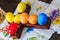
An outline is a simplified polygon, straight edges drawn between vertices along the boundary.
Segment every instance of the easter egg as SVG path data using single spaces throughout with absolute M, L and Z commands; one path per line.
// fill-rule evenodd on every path
M 15 23 L 19 24 L 20 22 L 20 15 L 22 14 L 17 14 L 14 18 L 14 23 Z
M 6 15 L 6 20 L 10 23 L 12 23 L 14 20 L 14 16 L 12 12 L 7 12 Z
M 32 24 L 36 24 L 37 22 L 38 16 L 34 14 L 33 14 L 29 16 L 29 23 Z
M 17 6 L 17 8 L 18 12 L 22 13 L 23 12 L 26 10 L 26 4 L 24 2 L 20 2 Z
M 26 24 L 28 21 L 29 16 L 28 15 L 26 12 L 22 13 L 20 16 L 20 20 L 22 24 Z
M 40 15 L 39 13 L 38 20 L 38 24 L 42 26 L 46 24 L 48 20 L 48 18 L 46 14 L 45 13 L 41 13 Z
M 53 22 L 53 24 L 60 24 L 60 17 L 57 17 Z
M 18 29 L 18 25 L 15 23 L 13 23 L 8 26 L 7 27 L 7 31 L 11 34 L 15 34 L 16 33 Z

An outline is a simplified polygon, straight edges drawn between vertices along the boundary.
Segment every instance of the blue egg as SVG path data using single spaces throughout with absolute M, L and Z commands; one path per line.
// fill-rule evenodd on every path
M 44 13 L 40 13 L 38 16 L 38 24 L 42 26 L 46 24 L 48 20 L 48 18 L 46 14 Z

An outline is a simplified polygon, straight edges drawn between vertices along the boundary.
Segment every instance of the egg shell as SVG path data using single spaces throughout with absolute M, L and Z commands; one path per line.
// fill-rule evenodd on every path
M 6 15 L 6 19 L 9 23 L 13 23 L 14 21 L 14 16 L 12 12 L 7 12 Z
M 32 24 L 36 24 L 37 22 L 38 16 L 34 14 L 33 14 L 29 16 L 29 23 Z
M 22 14 L 17 14 L 14 18 L 14 23 L 20 24 L 20 15 Z
M 25 12 L 20 15 L 20 20 L 22 24 L 26 24 L 28 21 L 29 16 L 28 13 Z
M 17 8 L 18 12 L 22 13 L 23 12 L 26 10 L 26 4 L 24 2 L 20 2 L 17 6 Z
M 14 34 L 16 33 L 18 29 L 18 25 L 15 23 L 10 24 L 7 28 L 8 32 L 13 35 Z
M 38 24 L 42 26 L 46 24 L 48 20 L 48 18 L 46 14 L 45 13 L 41 13 L 40 15 L 39 13 L 38 20 Z

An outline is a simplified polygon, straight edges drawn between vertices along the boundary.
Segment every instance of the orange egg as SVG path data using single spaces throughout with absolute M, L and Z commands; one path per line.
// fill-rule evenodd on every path
M 28 17 L 29 19 L 28 13 L 25 12 L 21 14 L 20 19 L 20 20 L 22 24 L 26 24 L 28 21 Z
M 28 20 L 30 24 L 36 24 L 37 22 L 37 20 L 38 16 L 34 14 L 33 14 L 31 15 L 30 15 Z

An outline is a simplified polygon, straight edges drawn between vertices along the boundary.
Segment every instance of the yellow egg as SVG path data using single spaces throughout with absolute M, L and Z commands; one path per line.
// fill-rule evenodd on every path
M 22 14 L 17 14 L 14 18 L 14 22 L 18 24 L 20 23 L 20 15 Z
M 37 22 L 37 20 L 38 16 L 34 14 L 33 14 L 29 16 L 29 20 L 28 20 L 30 24 L 36 24 Z
M 53 24 L 60 24 L 60 17 L 57 17 L 53 22 Z
M 28 17 L 29 17 L 27 13 L 25 12 L 21 14 L 20 19 L 20 20 L 22 24 L 26 24 L 28 21 Z
M 17 8 L 18 12 L 22 13 L 23 12 L 26 10 L 26 4 L 24 2 L 20 2 L 17 6 Z
M 14 20 L 14 16 L 12 12 L 7 12 L 6 15 L 6 20 L 10 23 L 12 23 Z

